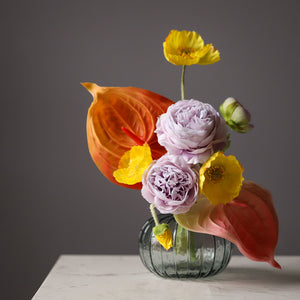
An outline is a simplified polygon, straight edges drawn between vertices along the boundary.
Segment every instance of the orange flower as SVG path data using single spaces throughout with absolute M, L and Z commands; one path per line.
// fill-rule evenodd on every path
M 162 96 L 147 90 L 131 87 L 101 87 L 93 83 L 83 83 L 82 85 L 92 94 L 94 99 L 89 109 L 87 117 L 87 138 L 90 154 L 97 167 L 108 179 L 115 183 L 129 188 L 140 189 L 142 184 L 129 185 L 117 182 L 113 176 L 113 172 L 118 169 L 119 162 L 124 153 L 129 150 L 134 146 L 146 143 L 149 145 L 153 159 L 158 159 L 166 152 L 164 148 L 158 144 L 156 135 L 154 132 L 156 122 L 159 115 L 166 112 L 167 108 L 174 102 Z

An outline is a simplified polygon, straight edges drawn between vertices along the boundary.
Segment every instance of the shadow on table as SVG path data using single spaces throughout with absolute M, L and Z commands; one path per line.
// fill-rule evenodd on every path
M 275 269 L 265 270 L 258 268 L 253 267 L 249 268 L 241 267 L 229 266 L 222 273 L 213 277 L 208 278 L 204 279 L 208 281 L 229 282 L 233 281 L 236 282 L 252 282 L 259 285 L 259 284 L 276 286 L 276 285 L 280 286 L 284 285 L 289 286 L 295 285 L 300 286 L 300 270 L 285 271 L 283 266 L 283 270 Z

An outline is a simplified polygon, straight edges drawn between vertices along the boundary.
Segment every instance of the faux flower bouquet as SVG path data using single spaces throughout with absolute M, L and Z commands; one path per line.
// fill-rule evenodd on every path
M 273 204 L 271 195 L 266 189 L 253 182 L 243 180 L 243 167 L 233 155 L 225 156 L 224 151 L 228 149 L 230 142 L 227 128 L 244 133 L 253 127 L 250 123 L 250 113 L 234 98 L 227 98 L 220 107 L 220 114 L 209 104 L 194 100 L 185 100 L 184 89 L 185 66 L 196 64 L 205 65 L 215 63 L 220 60 L 219 51 L 211 44 L 205 44 L 200 35 L 195 32 L 171 30 L 163 45 L 165 57 L 171 64 L 182 65 L 181 90 L 181 100 L 176 103 L 162 96 L 147 90 L 131 87 L 100 87 L 93 83 L 82 83 L 93 96 L 94 100 L 89 109 L 87 119 L 87 137 L 90 154 L 100 171 L 111 181 L 128 188 L 141 189 L 142 196 L 150 203 L 150 209 L 156 222 L 153 231 L 159 242 L 168 250 L 172 245 L 172 235 L 167 224 L 159 224 L 155 209 L 163 213 L 173 214 L 178 224 L 191 231 L 216 235 L 232 241 L 244 255 L 256 261 L 265 261 L 280 269 L 280 266 L 274 259 L 274 253 L 278 238 L 278 220 Z

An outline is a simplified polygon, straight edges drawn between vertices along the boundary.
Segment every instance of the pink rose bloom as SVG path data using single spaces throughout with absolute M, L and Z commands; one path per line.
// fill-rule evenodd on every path
M 191 164 L 203 163 L 216 151 L 222 150 L 227 145 L 227 128 L 224 120 L 214 108 L 209 104 L 201 102 L 197 100 L 181 100 L 170 106 L 167 111 L 159 117 L 156 126 L 156 132 L 159 144 L 165 147 L 169 154 L 180 155 L 186 161 Z
M 178 156 L 173 156 L 166 154 L 158 160 L 150 165 L 143 175 L 143 186 L 141 192 L 143 197 L 150 203 L 154 203 L 155 207 L 162 213 L 178 214 L 187 212 L 196 201 L 198 193 L 198 177 L 196 171 L 190 167 L 188 163 Z

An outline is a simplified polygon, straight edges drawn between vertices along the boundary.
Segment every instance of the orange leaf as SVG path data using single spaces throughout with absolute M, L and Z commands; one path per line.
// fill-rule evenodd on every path
M 90 154 L 94 162 L 99 169 L 108 179 L 117 184 L 130 188 L 137 189 L 141 189 L 141 183 L 133 185 L 119 184 L 113 176 L 113 172 L 117 169 L 119 161 L 123 154 L 137 144 L 137 140 L 142 141 L 150 146 L 153 159 L 158 159 L 166 152 L 164 148 L 158 144 L 156 135 L 154 132 L 157 119 L 161 114 L 166 112 L 167 108 L 174 102 L 162 96 L 147 90 L 133 87 L 100 87 L 93 83 L 81 83 L 92 94 L 94 99 L 89 109 L 87 117 L 87 139 Z M 138 139 L 132 139 L 134 135 Z M 125 133 L 130 131 L 131 135 Z
M 239 196 L 229 203 L 225 205 L 221 204 L 214 206 L 201 194 L 196 204 L 185 214 L 175 215 L 177 222 L 187 229 L 192 231 L 206 233 L 222 237 L 234 243 L 238 248 L 242 254 L 255 261 L 265 261 L 277 268 L 281 268 L 274 258 L 274 253 L 278 238 L 278 219 L 273 204 L 271 194 L 266 190 L 254 182 L 246 181 L 243 185 Z

